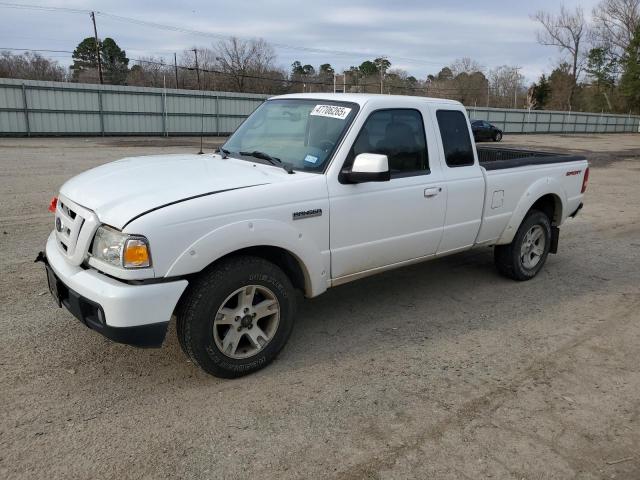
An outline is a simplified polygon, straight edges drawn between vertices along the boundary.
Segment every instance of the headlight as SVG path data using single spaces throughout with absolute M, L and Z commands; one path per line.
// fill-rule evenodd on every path
M 92 255 L 96 258 L 110 264 L 118 267 L 133 268 L 141 268 L 151 266 L 151 262 L 149 248 L 147 239 L 141 236 L 125 234 L 108 226 L 100 226 L 97 230 L 94 238 L 92 250 Z

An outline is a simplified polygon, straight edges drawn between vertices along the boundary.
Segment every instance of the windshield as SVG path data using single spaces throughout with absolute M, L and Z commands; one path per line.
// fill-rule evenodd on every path
M 222 147 L 235 156 L 242 157 L 255 161 L 256 156 L 247 155 L 251 152 L 257 152 L 276 158 L 296 170 L 322 172 L 327 165 L 335 149 L 357 112 L 358 108 L 357 104 L 324 100 L 290 99 L 266 101 L 241 125 Z

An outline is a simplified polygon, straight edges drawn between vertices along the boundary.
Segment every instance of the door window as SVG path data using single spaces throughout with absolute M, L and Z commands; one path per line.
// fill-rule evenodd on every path
M 366 121 L 353 145 L 345 164 L 345 168 L 350 168 L 355 157 L 362 153 L 371 153 L 387 155 L 392 178 L 424 174 L 429 174 L 428 154 L 423 120 L 420 112 L 412 109 L 387 109 L 373 112 Z

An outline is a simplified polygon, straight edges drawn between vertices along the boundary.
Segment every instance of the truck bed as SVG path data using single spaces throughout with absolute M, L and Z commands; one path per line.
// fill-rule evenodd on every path
M 477 152 L 480 165 L 487 170 L 494 170 L 512 168 L 534 165 L 542 165 L 586 160 L 585 156 L 527 150 L 521 149 L 477 146 Z

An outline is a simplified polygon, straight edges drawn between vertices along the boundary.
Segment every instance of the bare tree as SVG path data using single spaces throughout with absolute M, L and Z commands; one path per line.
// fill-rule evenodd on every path
M 582 52 L 581 47 L 587 33 L 587 27 L 583 11 L 579 6 L 572 12 L 561 6 L 560 13 L 557 15 L 542 11 L 538 11 L 532 18 L 542 24 L 543 30 L 538 33 L 538 42 L 543 45 L 558 47 L 562 51 L 569 54 L 571 58 L 571 68 L 572 84 L 569 93 L 568 104 L 571 106 L 579 72 Z
M 615 55 L 620 58 L 628 47 L 632 40 L 636 30 L 640 25 L 640 0 L 602 0 L 593 10 L 592 18 L 593 23 L 592 36 L 594 43 L 601 45 L 607 48 Z
M 128 73 L 127 80 L 128 85 L 155 87 L 162 87 L 165 85 L 171 87 L 175 87 L 175 76 L 172 66 L 165 64 L 163 58 L 150 56 L 151 57 L 142 57 L 136 60 L 136 65 L 132 66 Z
M 39 80 L 62 81 L 66 79 L 65 69 L 59 65 L 57 61 L 46 58 L 35 52 L 26 52 L 20 55 L 15 55 L 8 51 L 2 51 L 0 54 L 0 77 Z
M 233 37 L 227 40 L 221 41 L 216 45 L 216 60 L 219 64 L 222 71 L 233 79 L 234 86 L 236 91 L 241 92 L 247 91 L 249 85 L 255 85 L 260 78 L 256 77 L 268 77 L 270 72 L 274 70 L 275 51 L 267 42 L 262 39 L 243 40 Z
M 464 58 L 457 59 L 450 65 L 450 69 L 454 75 L 454 76 L 463 73 L 471 74 L 477 72 L 483 72 L 484 68 L 477 62 L 469 57 L 462 57 Z
M 453 76 L 451 80 L 446 83 L 445 88 L 449 88 L 446 96 L 459 101 L 466 105 L 483 105 L 487 103 L 488 82 L 483 72 L 484 68 L 476 61 L 467 56 L 454 61 L 449 68 Z
M 504 108 L 517 108 L 518 104 L 516 102 L 518 98 L 522 99 L 523 103 L 526 95 L 523 85 L 524 77 L 518 71 L 518 67 L 505 65 L 494 68 L 490 71 L 488 80 L 491 93 L 490 104 L 492 106 Z

